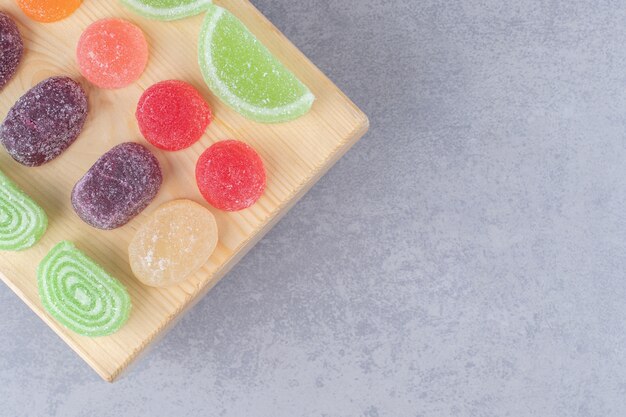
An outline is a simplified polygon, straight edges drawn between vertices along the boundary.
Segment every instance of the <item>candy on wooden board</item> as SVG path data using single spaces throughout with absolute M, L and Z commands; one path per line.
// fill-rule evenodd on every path
M 68 77 L 51 77 L 41 82 L 24 94 L 9 111 L 6 118 L 0 127 L 0 141 L 7 151 L 17 162 L 30 167 L 39 166 L 56 158 L 62 153 L 75 141 L 82 131 L 88 112 L 88 101 L 84 90 L 77 82 Z
M 0 12 L 0 92 L 4 87 L 12 78 L 16 72 L 24 52 L 24 44 L 18 28 L 14 20 L 6 13 Z
M 64 326 L 80 335 L 93 337 L 109 335 L 119 330 L 127 321 L 131 310 L 131 302 L 130 297 L 124 286 L 86 255 L 69 242 L 63 241 L 55 246 L 41 262 L 37 270 L 38 291 L 44 307 L 48 313 Z
M 82 4 L 82 0 L 17 0 L 17 4 L 21 8 L 25 15 L 34 20 L 39 22 L 48 23 L 61 20 L 73 14 Z
M 167 21 L 180 19 L 199 14 L 205 11 L 211 3 L 211 0 L 121 0 L 121 3 L 134 12 L 148 18 L 153 19 Z
M 200 156 L 196 168 L 196 176 L 197 184 L 202 195 L 210 204 L 219 209 L 227 211 L 238 211 L 250 207 L 262 196 L 266 186 L 266 174 L 263 162 L 257 152 L 250 146 L 242 142 L 234 140 L 226 140 L 215 143 Z
M 142 95 L 137 105 L 136 116 L 139 128 L 145 139 L 153 145 L 163 150 L 176 151 L 187 148 L 197 142 L 205 132 L 212 119 L 212 113 L 210 107 L 194 87 L 182 81 L 174 80 L 160 82 L 148 88 Z
M 255 121 L 269 123 L 284 122 L 298 118 L 309 111 L 314 101 L 314 94 L 291 72 L 247 29 L 245 25 L 226 9 L 212 5 L 207 12 L 201 32 L 198 48 L 199 62 L 204 79 L 214 94 L 240 114 Z
M 33 246 L 41 239 L 47 228 L 48 222 L 47 217 L 43 209 L 28 196 L 14 183 L 0 171 L 0 250 L 11 251 L 19 251 L 27 249 Z
M 208 261 L 216 246 L 218 239 L 218 230 L 215 218 L 209 210 L 190 200 L 176 200 L 165 204 L 157 209 L 135 234 L 129 246 L 129 261 L 134 275 L 143 283 L 150 286 L 163 287 L 177 284 L 185 280 L 203 266 Z
M 100 157 L 96 162 L 77 183 L 72 191 L 71 198 L 72 205 L 77 215 L 86 223 L 96 228 L 107 230 L 115 229 L 124 225 L 146 208 L 152 201 L 158 192 L 162 183 L 162 172 L 158 161 L 152 153 L 142 145 L 130 141 L 116 146 Z

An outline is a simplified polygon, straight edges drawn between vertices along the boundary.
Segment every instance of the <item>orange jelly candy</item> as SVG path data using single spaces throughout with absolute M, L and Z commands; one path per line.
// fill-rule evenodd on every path
M 141 29 L 132 23 L 121 19 L 110 18 L 97 21 L 89 26 L 80 37 L 76 51 L 78 64 L 81 74 L 93 84 L 99 87 L 109 89 L 123 88 L 133 83 L 141 76 L 148 62 L 149 54 L 147 41 Z
M 58 21 L 63 19 L 69 16 L 77 10 L 82 5 L 82 0 L 17 0 L 18 5 L 27 16 L 33 20 L 46 23 Z

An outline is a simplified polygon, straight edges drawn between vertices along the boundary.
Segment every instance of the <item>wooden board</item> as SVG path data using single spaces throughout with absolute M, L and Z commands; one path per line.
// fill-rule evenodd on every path
M 0 116 L 4 118 L 8 110 L 19 97 L 38 82 L 52 75 L 69 75 L 80 81 L 88 91 L 91 110 L 84 131 L 75 144 L 59 158 L 41 168 L 26 168 L 14 162 L 4 150 L 0 151 L 0 168 L 44 207 L 50 219 L 49 230 L 37 246 L 22 253 L 0 253 L 0 278 L 105 380 L 112 381 L 143 351 L 196 301 L 210 290 L 217 282 L 368 129 L 368 118 L 257 10 L 246 0 L 215 1 L 238 16 L 260 40 L 309 86 L 317 98 L 311 112 L 300 120 L 278 125 L 265 125 L 249 121 L 227 108 L 214 97 L 203 83 L 197 63 L 196 45 L 203 16 L 168 23 L 146 20 L 125 10 L 115 1 L 86 0 L 78 12 L 66 20 L 51 24 L 42 24 L 30 21 L 20 11 L 13 0 L 0 0 L 0 9 L 10 13 L 17 21 L 25 41 L 26 53 L 17 76 L 0 94 Z M 213 108 L 216 118 L 201 141 L 188 150 L 174 153 L 155 151 L 164 171 L 164 184 L 155 202 L 131 223 L 115 231 L 98 231 L 84 224 L 74 213 L 70 204 L 70 192 L 76 182 L 103 153 L 118 143 L 131 140 L 147 143 L 141 138 L 134 116 L 135 106 L 142 92 L 153 83 L 167 79 L 182 79 L 198 87 Z M 37 292 L 35 272 L 39 261 L 60 240 L 70 240 L 123 282 L 131 295 L 133 306 L 131 317 L 122 330 L 111 336 L 100 338 L 81 337 L 58 325 L 43 309 Z M 155 289 L 144 286 L 134 279 L 128 265 L 127 246 L 135 231 L 159 205 L 176 198 L 188 198 L 202 203 L 211 209 L 217 218 L 220 235 L 218 247 L 206 266 L 184 284 L 166 289 Z M 91 87 L 79 74 L 75 62 L 74 51 L 81 32 L 94 20 L 111 16 L 129 19 L 145 30 L 151 49 L 150 63 L 141 79 L 131 87 L 112 92 Z M 202 151 L 216 141 L 230 138 L 240 139 L 254 146 L 264 159 L 268 173 L 268 191 L 254 207 L 238 213 L 219 212 L 205 204 L 196 188 L 194 176 L 195 162 Z

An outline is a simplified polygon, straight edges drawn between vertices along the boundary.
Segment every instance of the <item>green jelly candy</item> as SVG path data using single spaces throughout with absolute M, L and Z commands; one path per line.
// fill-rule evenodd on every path
M 211 4 L 211 0 L 121 0 L 121 3 L 136 13 L 148 18 L 159 20 L 168 21 L 180 19 L 199 14 L 205 11 Z
M 31 247 L 37 243 L 46 231 L 48 222 L 47 217 L 42 208 L 38 205 L 0 171 L 0 250 L 13 251 L 20 251 Z
M 199 43 L 199 62 L 204 79 L 213 93 L 239 113 L 252 120 L 267 123 L 277 123 L 296 119 L 309 111 L 315 98 L 309 89 L 292 73 L 230 12 L 220 7 L 211 5 L 204 20 Z
M 71 242 L 63 241 L 54 247 L 43 260 L 40 264 L 37 272 L 39 293 L 45 309 L 60 323 L 69 329 L 81 335 L 88 336 L 105 336 L 116 332 L 123 326 L 128 319 L 131 307 L 130 297 L 125 288 L 121 283 L 106 273 L 101 267 L 79 250 Z

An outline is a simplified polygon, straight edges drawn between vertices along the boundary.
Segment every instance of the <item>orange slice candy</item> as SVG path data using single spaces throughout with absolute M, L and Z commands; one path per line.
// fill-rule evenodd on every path
M 82 5 L 82 0 L 17 0 L 17 4 L 28 17 L 35 21 L 47 23 L 61 20 L 69 16 L 77 10 Z

